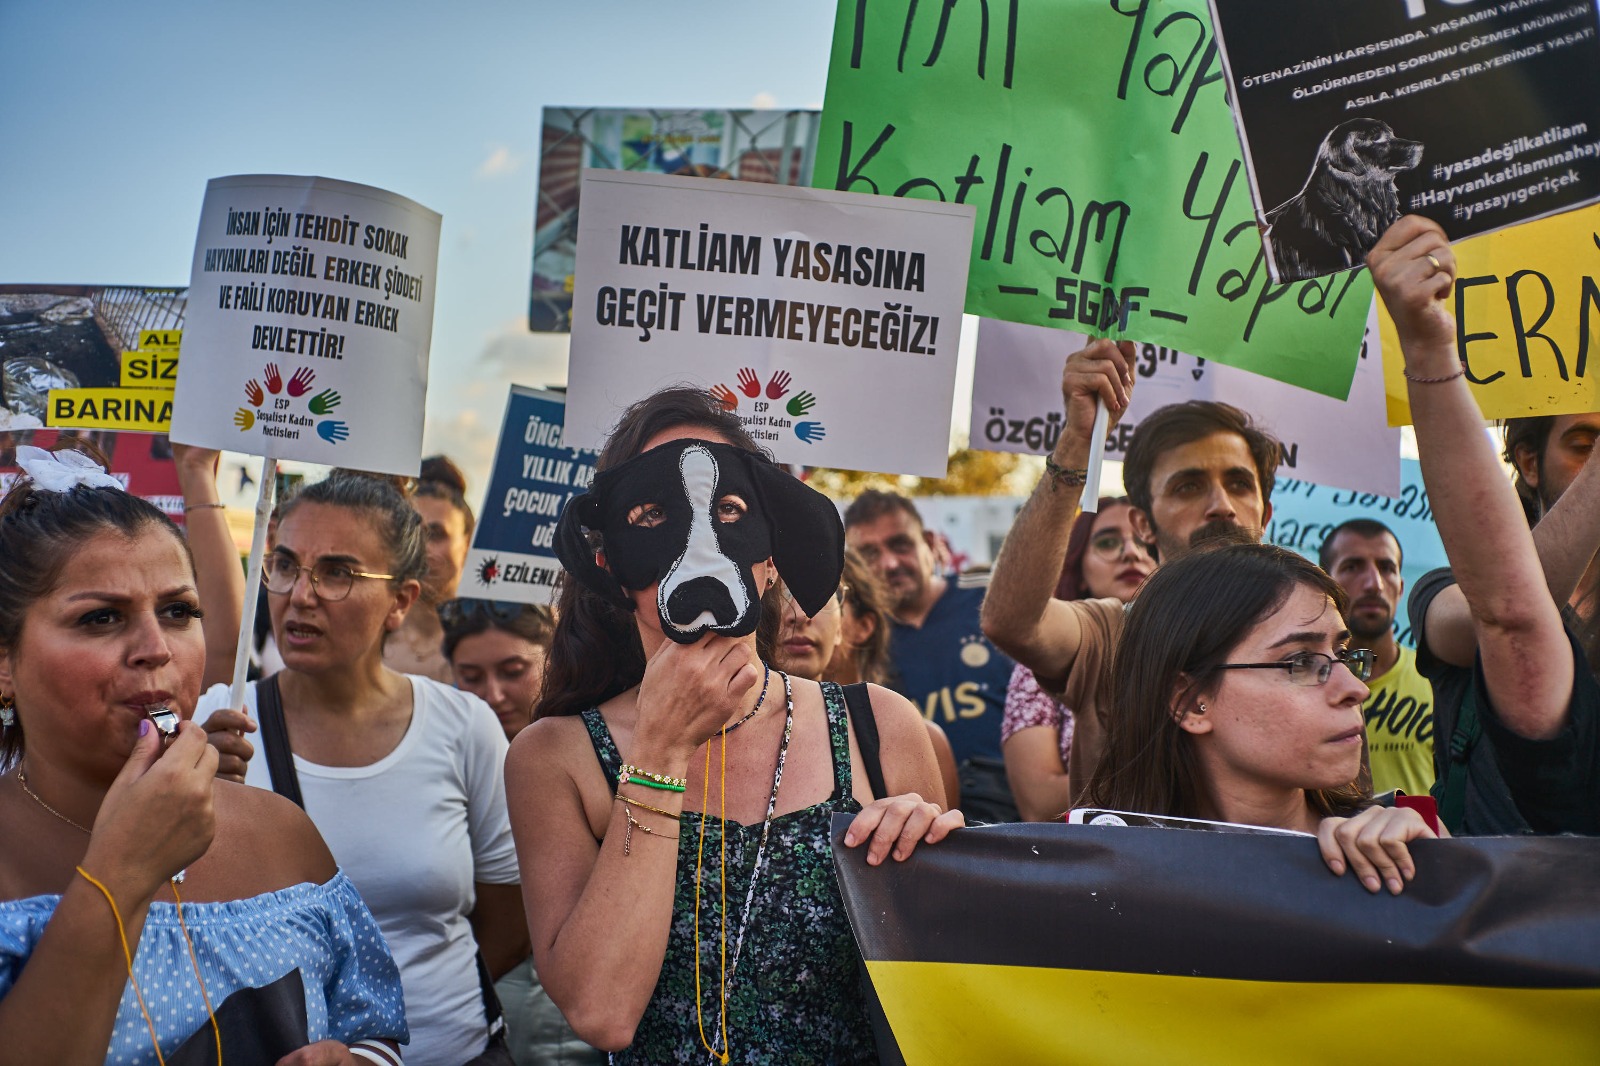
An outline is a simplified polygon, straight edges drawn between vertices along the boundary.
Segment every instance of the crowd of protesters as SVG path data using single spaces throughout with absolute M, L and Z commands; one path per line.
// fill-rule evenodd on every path
M 555 539 L 566 574 L 554 609 L 458 597 L 473 517 L 459 469 L 430 460 L 416 485 L 340 470 L 282 502 L 261 573 L 271 632 L 255 643 L 265 669 L 236 706 L 227 687 L 246 589 L 215 493 L 216 453 L 178 448 L 188 532 L 110 479 L 88 450 L 19 448 L 21 474 L 0 509 L 0 1063 L 264 1061 L 297 1066 L 356 1063 L 873 1062 L 877 1057 L 860 962 L 833 870 L 832 816 L 851 815 L 843 843 L 872 865 L 902 861 L 977 822 L 1054 819 L 1086 806 L 1313 834 L 1331 874 L 1399 894 L 1415 875 L 1409 842 L 1449 834 L 1600 833 L 1600 463 L 1590 463 L 1600 413 L 1513 419 L 1505 428 L 1506 477 L 1463 376 L 1450 303 L 1455 259 L 1436 224 L 1408 216 L 1381 238 L 1368 263 L 1399 334 L 1424 479 L 1451 567 L 1424 576 L 1409 593 L 1414 651 L 1397 642 L 1403 544 L 1368 517 L 1331 529 L 1316 562 L 1264 543 L 1281 445 L 1246 412 L 1214 402 L 1175 403 L 1145 418 L 1126 453 L 1125 496 L 1079 514 L 1097 406 L 1120 418 L 1134 385 L 1130 345 L 1096 340 L 1063 369 L 1064 430 L 989 573 L 951 572 L 910 498 L 870 491 L 843 509 L 767 458 L 733 414 L 700 389 L 667 389 L 630 407 L 601 451 L 593 484 L 563 511 Z M 1438 818 L 1398 799 L 1433 792 Z

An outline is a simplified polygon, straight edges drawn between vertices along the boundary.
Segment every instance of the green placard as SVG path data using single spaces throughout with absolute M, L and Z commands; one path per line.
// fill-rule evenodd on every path
M 978 209 L 966 307 L 969 313 L 1163 345 L 1340 398 L 1348 395 L 1373 291 L 1365 269 L 1281 286 L 1268 277 L 1207 6 L 1203 0 L 983 0 L 964 4 L 903 0 L 840 0 L 814 177 L 818 187 L 971 203 Z

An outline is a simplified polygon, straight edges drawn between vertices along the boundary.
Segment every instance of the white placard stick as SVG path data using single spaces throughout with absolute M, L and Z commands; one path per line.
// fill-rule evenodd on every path
M 247 582 L 230 691 L 229 708 L 244 710 L 244 691 L 250 651 L 253 641 L 255 616 L 262 583 L 262 570 L 266 536 L 274 501 L 277 459 L 268 457 L 263 460 L 255 512 L 252 544 L 247 567 Z
M 1081 511 L 1088 513 L 1097 513 L 1100 495 L 1102 468 L 1105 455 L 1109 416 L 1104 399 L 1097 401 L 1097 410 L 1092 430 L 1091 443 L 1080 504 Z

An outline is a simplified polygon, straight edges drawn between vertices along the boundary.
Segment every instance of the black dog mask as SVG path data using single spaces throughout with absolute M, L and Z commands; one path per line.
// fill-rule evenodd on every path
M 771 557 L 794 597 L 808 616 L 819 612 L 838 588 L 843 566 L 843 529 L 837 510 L 828 499 L 759 454 L 726 444 L 687 439 L 669 442 L 597 475 L 588 493 L 573 498 L 562 512 L 555 545 L 563 566 L 593 592 L 631 609 L 634 603 L 625 593 L 658 583 L 657 604 L 663 633 L 678 643 L 694 643 L 706 630 L 739 637 L 753 632 L 759 620 L 761 591 L 754 581 L 752 566 Z M 609 571 L 598 566 L 583 530 L 600 530 Z

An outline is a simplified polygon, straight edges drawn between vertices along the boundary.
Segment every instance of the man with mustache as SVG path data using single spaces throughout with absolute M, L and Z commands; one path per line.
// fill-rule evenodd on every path
M 1041 686 L 1075 712 L 1075 729 L 1068 773 L 1075 794 L 1086 786 L 1103 746 L 1107 669 L 1122 632 L 1123 604 L 1115 599 L 1060 601 L 1050 597 L 1062 567 L 1085 476 L 1097 403 L 1106 403 L 1113 424 L 1126 412 L 1134 380 L 1132 343 L 1101 339 L 1068 358 L 1062 379 L 1066 423 L 1041 480 L 1019 513 L 996 561 L 982 613 L 983 632 L 1000 648 L 1034 672 Z M 1218 402 L 1192 401 L 1161 407 L 1141 422 L 1126 455 L 1123 472 L 1134 531 L 1163 562 L 1211 538 L 1259 540 L 1272 512 L 1270 498 L 1282 445 L 1241 410 Z
M 1376 656 L 1369 696 L 1363 706 L 1366 725 L 1365 751 L 1375 793 L 1400 790 L 1409 795 L 1426 795 L 1434 782 L 1432 684 L 1416 670 L 1416 652 L 1399 644 L 1393 625 L 1404 587 L 1401 575 L 1402 548 L 1395 534 L 1381 522 L 1368 518 L 1353 518 L 1335 527 L 1325 538 L 1319 551 L 1319 564 L 1344 590 L 1349 600 L 1344 622 L 1351 633 L 1351 647 L 1371 649 Z

